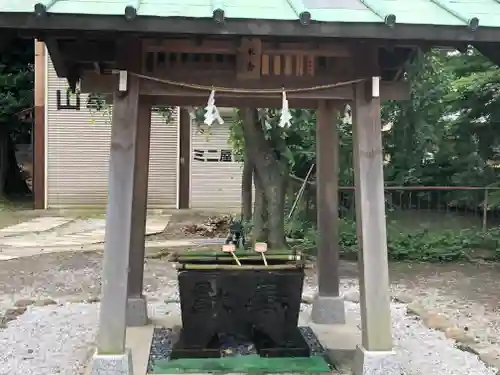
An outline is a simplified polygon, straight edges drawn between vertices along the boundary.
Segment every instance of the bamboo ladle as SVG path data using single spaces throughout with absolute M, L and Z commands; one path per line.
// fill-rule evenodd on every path
M 233 244 L 226 244 L 222 246 L 222 251 L 225 252 L 231 253 L 231 254 L 233 258 L 240 267 L 242 265 L 235 252 L 236 252 L 236 246 Z
M 267 259 L 265 255 L 265 253 L 267 250 L 267 244 L 263 242 L 259 242 L 261 243 L 255 243 L 255 245 L 254 250 L 258 253 L 260 253 L 263 260 L 265 266 L 267 267 L 268 265 Z

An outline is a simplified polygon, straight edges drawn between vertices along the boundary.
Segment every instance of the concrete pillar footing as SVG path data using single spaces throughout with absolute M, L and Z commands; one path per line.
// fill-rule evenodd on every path
M 127 348 L 125 354 L 114 355 L 110 355 L 95 353 L 92 359 L 92 363 L 91 368 L 90 375 L 133 375 L 133 369 L 131 351 Z
M 400 375 L 403 373 L 401 363 L 396 359 L 394 351 L 369 351 L 358 345 L 354 357 L 354 362 L 353 375 Z
M 311 319 L 313 323 L 318 324 L 345 324 L 345 315 L 344 298 L 341 296 L 334 297 L 330 296 L 324 296 L 316 295 L 313 301 L 312 306 Z
M 144 296 L 140 297 L 129 297 L 127 301 L 126 322 L 128 327 L 132 327 L 143 326 L 147 325 L 149 321 L 147 311 L 147 302 Z

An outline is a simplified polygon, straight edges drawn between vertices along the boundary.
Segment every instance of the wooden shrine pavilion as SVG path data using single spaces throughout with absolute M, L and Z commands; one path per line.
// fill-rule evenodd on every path
M 223 107 L 281 107 L 284 91 L 291 107 L 317 109 L 317 189 L 319 238 L 318 253 L 319 294 L 314 303 L 312 318 L 318 324 L 344 324 L 344 305 L 339 290 L 339 249 L 337 228 L 338 146 L 334 113 L 347 103 L 351 103 L 353 114 L 355 189 L 357 215 L 362 323 L 362 343 L 356 354 L 355 374 L 400 374 L 397 364 L 391 363 L 392 345 L 385 215 L 380 106 L 382 99 L 405 100 L 409 94 L 408 84 L 404 80 L 404 66 L 418 51 L 441 45 L 464 50 L 470 44 L 495 61 L 500 63 L 500 0 L 492 0 L 118 0 L 0 0 L 0 47 L 14 37 L 37 38 L 45 43 L 58 75 L 66 78 L 71 89 L 112 95 L 113 110 L 108 205 L 104 259 L 103 291 L 97 347 L 92 366 L 92 374 L 124 375 L 132 373 L 130 356 L 125 346 L 126 325 L 147 324 L 146 302 L 142 294 L 150 116 L 152 105 L 204 106 L 213 89 L 217 105 Z M 35 145 L 35 156 L 43 145 Z

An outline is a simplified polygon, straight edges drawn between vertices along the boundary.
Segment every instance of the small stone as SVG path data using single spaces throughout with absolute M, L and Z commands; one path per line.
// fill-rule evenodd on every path
M 27 307 L 32 305 L 36 302 L 34 300 L 30 299 L 21 299 L 17 301 L 14 304 L 15 307 Z
M 307 295 L 303 295 L 301 301 L 301 303 L 308 304 L 312 304 L 314 299 L 314 297 Z
M 56 301 L 49 298 L 45 298 L 45 299 L 36 300 L 34 303 L 34 305 L 39 307 L 44 306 L 52 305 L 56 305 L 57 303 Z
M 475 338 L 468 334 L 466 330 L 462 328 L 456 327 L 450 327 L 445 329 L 445 336 L 450 339 L 452 339 L 460 343 L 465 344 L 472 344 L 476 342 Z
M 0 317 L 0 329 L 6 329 L 7 327 L 7 320 L 4 316 Z
M 92 296 L 88 298 L 84 301 L 87 303 L 95 303 L 100 302 L 100 298 L 96 296 Z
M 9 321 L 15 320 L 17 317 L 25 313 L 27 309 L 26 307 L 18 307 L 16 308 L 11 308 L 7 309 L 4 315 L 8 322 Z
M 423 317 L 424 316 L 427 314 L 427 311 L 423 305 L 417 301 L 414 301 L 407 306 L 407 314 L 410 315 Z
M 398 303 L 406 304 L 410 304 L 413 302 L 413 298 L 410 296 L 406 294 L 398 294 L 393 296 L 394 301 Z
M 437 313 L 428 313 L 423 319 L 424 324 L 429 328 L 438 330 L 443 331 L 453 326 L 449 319 L 445 316 L 443 314 Z
M 86 298 L 76 297 L 75 298 L 71 298 L 69 301 L 69 303 L 84 303 L 88 300 Z
M 349 292 L 351 293 L 346 293 L 344 296 L 344 300 L 347 301 L 357 303 L 361 302 L 360 301 L 360 296 L 359 292 Z

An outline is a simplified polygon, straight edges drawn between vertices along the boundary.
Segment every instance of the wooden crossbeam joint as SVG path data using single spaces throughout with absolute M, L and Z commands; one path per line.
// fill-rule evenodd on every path
M 42 0 L 34 5 L 34 12 L 37 17 L 41 17 L 46 16 L 49 9 L 51 7 L 59 0 Z
M 222 0 L 213 0 L 212 3 L 212 16 L 214 21 L 218 24 L 223 24 L 225 21 L 225 16 L 224 5 Z

